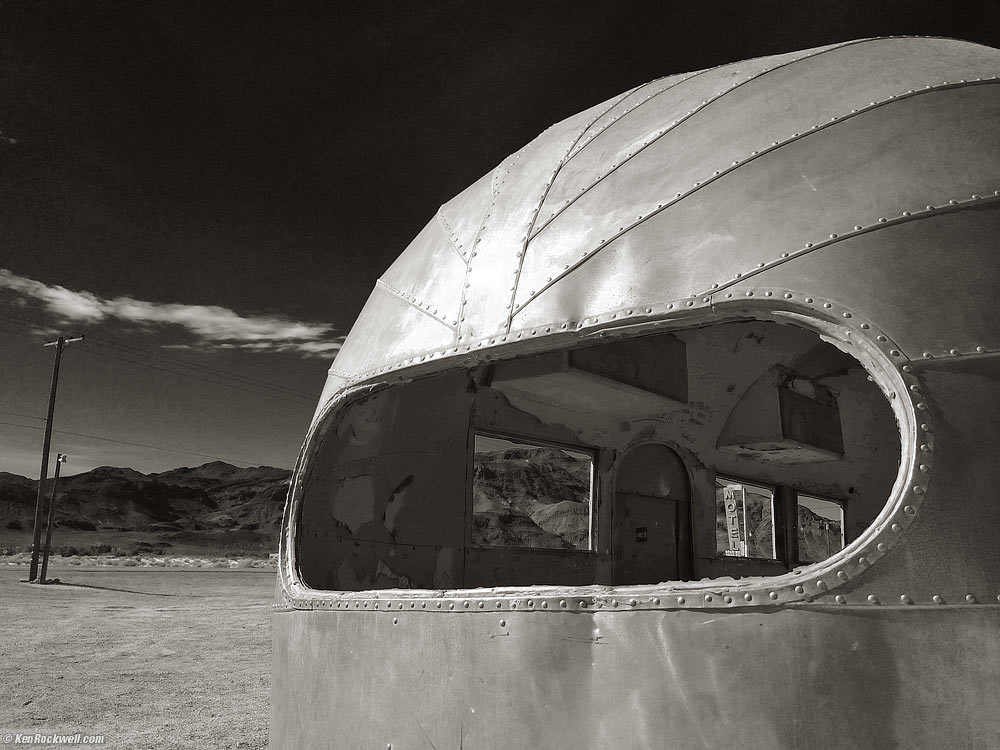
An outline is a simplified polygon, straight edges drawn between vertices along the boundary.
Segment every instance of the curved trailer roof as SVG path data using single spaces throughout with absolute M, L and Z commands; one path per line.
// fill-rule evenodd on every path
M 1000 128 L 1000 51 L 952 40 L 903 38 L 859 41 L 662 79 L 559 123 L 444 206 L 379 282 L 334 365 L 293 481 L 284 520 L 275 623 L 272 746 L 419 744 L 435 736 L 471 747 L 655 745 L 667 737 L 688 737 L 692 746 L 716 747 L 733 739 L 760 747 L 847 746 L 986 744 L 997 728 L 988 682 L 997 671 L 998 529 L 996 434 L 985 427 L 1000 421 L 999 359 L 1000 330 L 992 311 L 1000 286 Z M 885 507 L 867 530 L 831 558 L 781 575 L 620 586 L 317 590 L 301 581 L 294 554 L 302 503 L 312 466 L 324 443 L 377 384 L 541 350 L 585 345 L 587 338 L 657 332 L 747 318 L 800 323 L 856 357 L 887 395 L 900 429 L 900 469 Z M 438 403 L 416 397 L 410 414 L 426 411 L 439 424 L 455 417 Z M 318 505 L 331 502 L 317 482 Z M 370 711 L 373 704 L 411 710 Z
M 651 82 L 556 124 L 445 205 L 379 280 L 335 362 L 320 405 L 348 385 L 408 367 L 442 369 L 452 357 L 473 357 L 490 348 L 548 334 L 579 336 L 600 325 L 642 322 L 715 306 L 757 293 L 790 296 L 798 290 L 843 304 L 862 318 L 878 321 L 897 356 L 916 358 L 999 349 L 1000 335 L 991 310 L 976 299 L 993 296 L 1000 269 L 983 251 L 998 235 L 1000 191 L 1000 51 L 948 38 L 882 38 L 856 41 L 731 64 Z

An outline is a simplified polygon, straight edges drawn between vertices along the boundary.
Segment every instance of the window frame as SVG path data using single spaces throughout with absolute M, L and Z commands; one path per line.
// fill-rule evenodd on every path
M 782 556 L 783 546 L 780 538 L 779 519 L 782 515 L 778 493 L 781 485 L 729 474 L 713 472 L 713 509 L 715 505 L 715 490 L 720 489 L 717 485 L 720 481 L 732 483 L 738 483 L 768 490 L 771 492 L 772 538 L 773 557 L 761 557 L 737 555 L 725 555 L 718 550 L 718 542 L 715 543 L 714 558 L 723 560 L 751 561 L 757 563 L 785 563 Z M 717 518 L 713 514 L 713 519 Z
M 517 553 L 536 553 L 567 555 L 597 555 L 599 541 L 597 512 L 600 494 L 599 449 L 595 447 L 535 437 L 519 433 L 473 427 L 469 430 L 466 491 L 466 516 L 465 529 L 467 549 L 498 551 L 502 550 Z M 559 449 L 588 456 L 590 460 L 590 489 L 588 523 L 588 549 L 569 548 L 514 546 L 478 544 L 473 541 L 474 521 L 475 444 L 477 436 L 509 441 L 514 443 L 531 447 Z
M 722 561 L 736 561 L 769 564 L 780 564 L 788 571 L 800 567 L 817 564 L 824 561 L 807 562 L 800 559 L 797 515 L 798 499 L 800 495 L 837 504 L 840 508 L 843 516 L 841 533 L 844 546 L 825 559 L 830 559 L 849 545 L 847 530 L 848 498 L 815 491 L 803 486 L 763 480 L 726 472 L 712 471 L 713 508 L 716 485 L 720 480 L 752 485 L 770 490 L 772 494 L 772 535 L 775 557 L 771 558 L 724 555 L 718 549 L 716 540 L 712 558 Z
M 813 499 L 836 504 L 840 508 L 841 516 L 841 528 L 840 532 L 841 542 L 841 547 L 825 559 L 829 559 L 843 550 L 848 545 L 847 532 L 847 500 L 826 494 L 795 488 L 794 497 L 794 514 L 795 522 L 794 527 L 796 543 L 795 548 L 795 564 L 800 566 L 815 564 L 824 560 L 810 561 L 802 560 L 800 553 L 797 516 L 798 512 L 799 497 L 803 495 Z

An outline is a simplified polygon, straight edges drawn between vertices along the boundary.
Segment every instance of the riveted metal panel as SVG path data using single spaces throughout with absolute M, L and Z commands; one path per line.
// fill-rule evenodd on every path
M 645 106 L 640 114 L 609 129 L 602 147 L 588 156 L 587 150 L 563 167 L 551 195 L 560 198 L 550 207 L 544 206 L 527 253 L 516 303 L 520 306 L 547 282 L 575 266 L 584 252 L 598 252 L 611 238 L 666 206 L 665 213 L 694 189 L 722 175 L 736 179 L 754 155 L 772 149 L 806 133 L 926 87 L 996 74 L 999 65 L 995 56 L 973 56 L 961 66 L 937 54 L 941 39 L 922 57 L 911 53 L 925 50 L 916 40 L 896 39 L 854 44 L 779 60 L 768 58 L 747 74 L 742 73 L 717 83 L 709 79 L 728 76 L 726 67 L 684 83 Z M 785 200 L 789 191 L 818 188 L 797 174 L 797 179 L 771 190 L 776 200 Z M 881 141 L 885 136 L 877 123 L 868 123 L 867 138 Z M 909 111 L 897 108 L 888 116 L 906 119 Z M 746 192 L 744 202 L 770 196 Z M 809 139 L 809 148 L 825 148 L 825 144 Z M 630 132 L 631 125 L 641 125 L 642 134 Z M 740 204 L 725 204 L 727 211 L 739 210 Z M 686 100 L 680 92 L 695 88 Z M 975 112 L 962 112 L 963 117 L 976 117 Z M 782 152 L 776 158 L 795 158 Z M 679 112 L 667 106 L 678 104 Z M 830 91 L 845 92 L 831 97 Z
M 959 207 L 939 200 L 931 210 L 921 205 L 911 220 L 845 239 L 749 278 L 745 283 L 787 285 L 811 290 L 823 296 L 841 299 L 851 298 L 853 309 L 867 317 L 878 321 L 909 358 L 949 357 L 1000 350 L 1000 333 L 993 301 L 1000 292 L 1000 265 L 993 260 L 1000 243 L 1000 200 L 989 200 L 967 199 Z M 743 294 L 744 284 L 737 284 L 727 291 L 737 297 Z M 1000 187 L 1000 169 L 995 183 Z
M 526 283 L 532 274 L 563 259 L 564 247 L 575 245 L 577 237 L 562 237 L 554 230 L 547 236 L 556 257 L 533 256 L 535 265 L 524 268 L 525 294 L 518 297 L 522 309 L 514 317 L 518 327 L 550 321 L 561 313 L 571 321 L 649 300 L 678 300 L 689 297 L 701 305 L 705 294 L 802 251 L 823 252 L 812 248 L 830 238 L 879 226 L 879 218 L 899 217 L 903 210 L 917 211 L 929 204 L 947 206 L 949 200 L 991 193 L 1000 173 L 1000 133 L 983 125 L 1000 117 L 1000 85 L 975 85 L 912 96 L 854 115 L 753 158 L 740 167 L 691 190 L 674 204 L 610 235 L 605 241 L 583 251 L 552 282 Z M 789 276 L 797 266 L 791 264 L 786 272 L 790 288 L 800 288 Z M 531 253 L 543 253 L 543 246 L 532 244 Z
M 326 405 L 335 395 L 343 390 L 348 386 L 349 380 L 349 376 L 328 372 L 320 398 L 311 421 L 311 426 L 323 412 Z
M 408 248 L 379 279 L 378 285 L 453 329 L 457 329 L 462 286 L 466 272 L 467 264 L 456 244 L 446 234 L 442 224 L 436 220 L 429 223 Z
M 500 332 L 507 323 L 520 271 L 524 247 L 537 219 L 540 206 L 556 175 L 560 159 L 578 142 L 586 128 L 617 100 L 597 106 L 554 125 L 504 163 L 502 172 L 495 176 L 496 189 L 473 244 L 463 297 L 460 321 L 460 341 Z
M 981 357 L 957 357 L 907 365 L 908 387 L 922 398 L 934 423 L 925 420 L 922 425 L 929 428 L 918 446 L 917 473 L 930 476 L 931 458 L 934 468 L 919 512 L 912 508 L 916 521 L 906 533 L 905 542 L 894 549 L 879 567 L 876 576 L 851 587 L 850 596 L 862 599 L 873 595 L 886 604 L 903 601 L 949 605 L 981 602 L 996 603 L 1000 587 L 1000 547 L 995 540 L 1000 524 L 1000 505 L 996 501 L 996 488 L 1000 483 L 1000 464 L 995 460 L 1000 448 L 1000 438 L 993 426 L 1000 423 L 1000 357 L 990 355 Z
M 643 300 L 651 309 L 661 302 L 687 303 L 700 277 L 689 256 L 709 253 L 722 278 L 745 271 L 746 260 L 770 263 L 806 244 L 838 231 L 822 225 L 829 216 L 800 193 L 815 192 L 825 201 L 868 209 L 881 200 L 888 221 L 900 212 L 997 189 L 990 185 L 970 185 L 969 163 L 935 151 L 950 139 L 982 150 L 971 161 L 990 160 L 998 150 L 985 134 L 994 132 L 995 114 L 967 107 L 963 98 L 937 98 L 949 89 L 995 80 L 1000 71 L 1000 51 L 953 40 L 901 38 L 859 41 L 668 78 L 636 89 L 554 126 L 446 205 L 433 220 L 455 256 L 442 266 L 450 280 L 459 260 L 472 264 L 459 290 L 423 295 L 420 291 L 437 275 L 436 261 L 415 272 L 407 290 L 387 278 L 383 282 L 426 310 L 427 304 L 447 307 L 458 294 L 460 337 L 455 346 L 428 347 L 425 326 L 418 324 L 414 339 L 384 347 L 371 346 L 368 328 L 382 328 L 387 312 L 378 305 L 366 308 L 335 369 L 352 382 L 419 361 L 420 354 L 451 355 L 541 326 L 538 336 L 574 327 L 582 316 L 575 294 L 550 295 L 545 311 L 508 323 L 516 305 L 536 306 L 532 299 L 616 242 L 617 233 L 631 235 L 648 223 L 655 237 L 679 235 L 672 224 L 694 214 L 727 217 L 746 203 L 774 204 L 792 226 L 804 227 L 789 249 L 759 247 L 753 234 L 734 238 L 722 231 L 685 238 L 687 255 L 670 256 L 667 273 L 650 268 L 647 257 L 628 258 L 616 267 L 663 287 L 653 298 Z M 847 163 L 856 150 L 883 148 L 904 158 L 898 162 L 878 160 L 885 179 L 866 183 L 820 184 L 794 166 L 811 157 L 808 149 L 830 143 L 828 129 Z M 784 182 L 760 180 L 760 163 L 785 162 Z M 893 134 L 909 126 L 915 131 L 903 138 L 922 150 L 904 155 L 904 144 L 893 142 Z M 735 196 L 706 188 L 734 180 Z M 860 209 L 847 219 L 849 229 L 867 222 Z M 656 244 L 643 251 L 670 255 L 672 245 Z M 589 305 L 592 316 L 626 304 L 623 295 L 605 311 Z M 359 355 L 351 338 L 364 336 L 359 344 L 371 351 Z M 726 87 L 722 79 L 734 70 L 744 71 Z M 585 165 L 594 157 L 599 181 Z M 408 329 L 398 328 L 396 338 L 409 338 Z M 919 170 L 908 162 L 926 156 Z M 979 128 L 981 135 L 966 138 L 964 132 Z M 909 119 L 922 110 L 920 125 Z M 911 106 L 900 106 L 906 99 L 920 99 Z M 666 213 L 670 225 L 655 223 Z M 988 96 L 983 88 L 968 97 Z
M 488 211 L 492 201 L 501 186 L 501 178 L 505 171 L 507 163 L 511 157 L 503 163 L 458 195 L 440 207 L 435 218 L 457 253 L 467 262 L 485 215 Z M 461 298 L 461 286 L 454 288 L 455 296 Z M 423 273 L 433 273 L 433 268 L 427 268 Z
M 647 97 L 629 107 L 617 106 L 600 120 L 604 127 L 599 136 L 583 141 L 564 162 L 544 204 L 533 236 L 538 234 L 559 215 L 566 211 L 565 221 L 571 224 L 576 220 L 568 205 L 588 198 L 590 203 L 603 201 L 610 212 L 616 208 L 614 199 L 623 198 L 625 203 L 637 203 L 629 207 L 628 216 L 643 204 L 676 191 L 659 190 L 657 183 L 646 183 L 644 163 L 680 188 L 686 188 L 689 182 L 702 176 L 707 155 L 724 164 L 729 151 L 739 154 L 742 150 L 739 141 L 754 137 L 754 146 L 769 134 L 769 130 L 755 121 L 763 112 L 744 111 L 729 101 L 735 94 L 750 85 L 764 92 L 768 100 L 767 115 L 780 123 L 790 109 L 800 109 L 800 117 L 814 118 L 817 114 L 810 101 L 799 103 L 795 97 L 806 93 L 770 85 L 774 75 L 794 62 L 793 71 L 809 64 L 810 58 L 835 47 L 831 46 L 726 65 L 665 81 L 648 91 Z M 726 138 L 715 140 L 713 150 L 706 152 L 700 141 L 693 149 L 679 132 L 679 126 L 691 118 L 697 123 L 696 128 L 706 127 L 726 131 Z M 631 187 L 623 191 L 603 183 L 609 176 L 628 172 L 619 178 L 631 182 Z M 696 169 L 699 173 L 689 178 L 684 169 L 684 160 L 688 160 L 687 170 Z M 830 65 L 817 62 L 810 66 L 827 72 Z M 733 117 L 738 117 L 744 125 L 734 132 Z M 783 136 L 792 125 L 787 123 L 780 131 Z M 609 215 L 607 225 L 621 218 Z
M 703 71 L 689 73 L 664 77 L 637 87 L 619 98 L 605 111 L 595 119 L 581 136 L 576 144 L 569 152 L 564 163 L 575 157 L 578 152 L 624 117 L 678 83 Z
M 384 287 L 376 286 L 333 364 L 331 372 L 341 377 L 356 378 L 359 374 L 376 370 L 387 363 L 418 359 L 427 351 L 445 349 L 453 343 L 455 331 L 443 321 Z
M 780 749 L 992 747 L 1000 728 L 995 692 L 973 688 L 1000 681 L 1000 607 L 807 607 L 803 608 L 705 613 L 605 611 L 582 614 L 542 611 L 475 613 L 393 611 L 284 613 L 276 615 L 271 748 L 491 748 L 648 748 L 652 747 Z
M 591 149 L 586 137 L 566 161 L 541 213 L 545 217 L 564 200 L 579 198 L 579 188 L 594 189 L 594 179 L 608 172 L 612 163 L 622 167 L 627 161 L 651 158 L 646 141 L 666 141 L 669 148 L 684 149 L 683 140 L 676 138 L 676 126 L 693 118 L 700 126 L 726 130 L 711 153 L 697 148 L 691 156 L 704 168 L 707 157 L 726 165 L 727 150 L 742 138 L 755 137 L 758 144 L 784 138 L 798 128 L 807 128 L 842 112 L 845 106 L 856 107 L 913 89 L 948 81 L 969 80 L 997 75 L 997 56 L 994 50 L 953 40 L 900 38 L 863 40 L 733 64 L 654 82 L 643 88 L 644 98 L 625 107 L 620 105 L 601 121 L 601 147 Z

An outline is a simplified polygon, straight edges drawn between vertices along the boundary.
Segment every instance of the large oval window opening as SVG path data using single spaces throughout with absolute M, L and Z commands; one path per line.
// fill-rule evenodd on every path
M 536 585 L 624 585 L 733 576 L 776 575 L 835 556 L 870 525 L 888 501 L 900 464 L 900 432 L 889 401 L 859 361 L 808 328 L 765 320 L 739 320 L 510 359 L 469 370 L 455 370 L 377 389 L 334 410 L 311 438 L 296 503 L 295 546 L 299 575 L 308 586 L 324 590 L 431 589 Z

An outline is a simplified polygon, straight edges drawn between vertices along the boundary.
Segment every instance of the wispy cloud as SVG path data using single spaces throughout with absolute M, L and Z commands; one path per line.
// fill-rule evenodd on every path
M 22 297 L 40 303 L 51 313 L 66 321 L 91 324 L 116 320 L 144 326 L 178 326 L 196 337 L 200 344 L 226 348 L 237 348 L 263 351 L 292 352 L 313 356 L 330 356 L 340 348 L 343 337 L 334 335 L 334 328 L 328 324 L 296 321 L 277 316 L 245 316 L 222 306 L 150 302 L 129 297 L 106 299 L 87 291 L 74 291 L 58 285 L 50 285 L 0 269 L 0 288 L 12 291 Z

